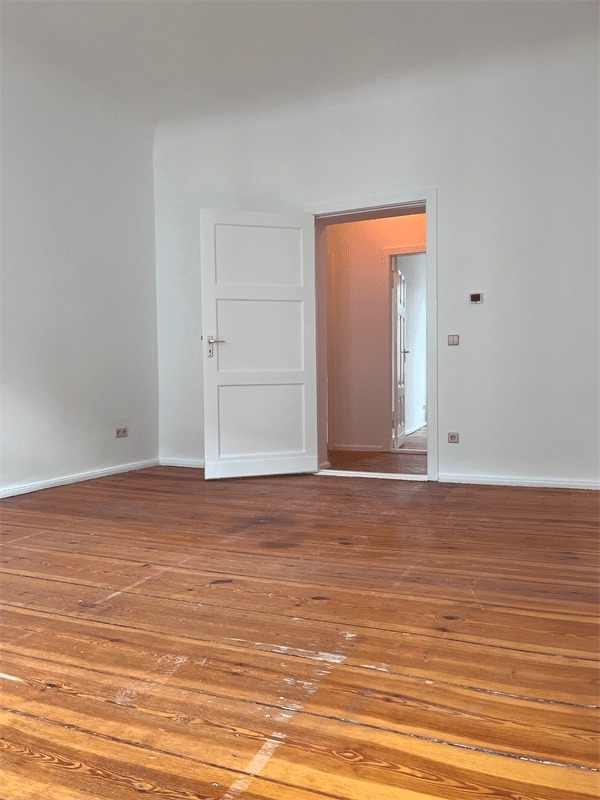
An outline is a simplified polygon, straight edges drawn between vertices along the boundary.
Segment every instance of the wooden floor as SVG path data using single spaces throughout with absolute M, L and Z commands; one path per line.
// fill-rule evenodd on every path
M 330 450 L 328 453 L 329 469 L 353 472 L 386 473 L 392 475 L 427 475 L 427 454 L 395 452 L 375 452 Z
M 404 475 L 427 475 L 427 426 L 407 436 L 401 450 L 392 452 L 375 452 L 336 450 L 328 450 L 328 458 L 330 469 L 338 471 L 382 473 Z
M 204 482 L 200 470 L 154 468 L 3 500 L 1 718 L 2 800 L 66 800 L 151 797 L 172 800 L 432 800 L 578 800 L 598 797 L 598 495 L 587 491 L 491 487 L 312 476 Z
M 403 443 L 400 448 L 406 451 L 427 452 L 427 427 L 426 425 L 412 433 L 405 436 Z

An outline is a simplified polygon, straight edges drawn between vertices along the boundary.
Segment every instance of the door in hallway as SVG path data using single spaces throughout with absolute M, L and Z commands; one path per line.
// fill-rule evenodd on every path
M 401 449 L 404 442 L 406 423 L 405 417 L 406 399 L 406 359 L 410 352 L 406 348 L 406 280 L 401 271 L 395 266 L 393 272 L 393 372 L 392 380 L 393 392 L 392 415 L 392 438 L 391 451 Z

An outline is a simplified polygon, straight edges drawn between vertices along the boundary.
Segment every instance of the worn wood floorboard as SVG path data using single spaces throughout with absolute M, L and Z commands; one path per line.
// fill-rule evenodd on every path
M 427 451 L 427 443 L 428 439 L 427 424 L 411 434 L 406 435 L 403 443 L 400 449 L 407 450 L 416 450 Z
M 332 449 L 328 451 L 329 468 L 334 470 L 409 475 L 427 475 L 427 426 L 405 437 L 405 441 L 399 451 L 387 452 L 375 451 L 371 452 L 339 450 Z
M 308 476 L 205 482 L 199 470 L 155 468 L 11 498 L 2 502 L 0 718 L 1 800 L 153 797 L 174 800 L 317 800 L 431 800 L 435 799 L 588 800 L 599 795 L 598 678 L 598 497 L 595 492 L 434 484 Z
M 328 450 L 329 469 L 356 472 L 382 473 L 404 475 L 427 475 L 427 452 L 406 452 L 402 451 L 388 452 L 375 452 Z

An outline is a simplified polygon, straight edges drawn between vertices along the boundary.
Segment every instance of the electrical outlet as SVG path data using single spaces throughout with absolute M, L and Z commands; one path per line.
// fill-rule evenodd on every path
M 116 438 L 124 438 L 128 436 L 128 429 L 129 428 L 126 427 L 122 428 L 116 428 L 116 430 L 115 434 Z
M 455 432 L 451 432 L 449 433 L 448 434 L 448 442 L 451 443 L 459 443 L 459 433 Z

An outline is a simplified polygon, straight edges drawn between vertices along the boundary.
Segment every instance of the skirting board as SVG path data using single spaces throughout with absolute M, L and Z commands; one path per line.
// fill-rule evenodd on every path
M 160 466 L 184 467 L 200 469 L 204 469 L 205 465 L 204 459 L 174 459 L 170 458 L 162 459 L 162 457 L 159 461 Z
M 59 478 L 25 484 L 16 485 L 0 490 L 0 498 L 8 497 L 73 483 L 80 482 L 136 470 L 157 466 L 159 465 L 159 461 L 155 459 L 138 462 L 134 462 L 117 466 L 66 476 Z
M 577 480 L 542 478 L 538 479 L 518 476 L 500 476 L 466 475 L 439 473 L 438 481 L 444 483 L 477 484 L 508 486 L 518 486 L 540 488 L 555 488 L 593 490 L 600 490 L 600 482 Z

